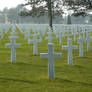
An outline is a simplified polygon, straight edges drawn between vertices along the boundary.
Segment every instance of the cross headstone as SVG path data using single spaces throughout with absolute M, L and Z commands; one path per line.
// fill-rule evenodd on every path
M 40 58 L 47 59 L 48 59 L 48 71 L 49 79 L 52 79 L 50 78 L 54 79 L 55 77 L 55 73 L 54 60 L 56 58 L 60 58 L 61 57 L 61 53 L 56 53 L 54 52 L 54 48 L 53 43 L 48 43 L 48 53 L 42 53 L 40 54 Z
M 40 30 L 38 34 L 40 38 L 40 40 L 42 43 L 43 36 L 41 31 Z
M 34 34 L 33 36 L 33 40 L 30 40 L 29 43 L 32 44 L 32 42 L 34 47 L 33 48 L 33 54 L 36 55 L 38 54 L 38 43 L 42 43 L 40 42 L 42 41 L 37 39 L 37 34 Z
M 73 40 L 76 41 L 77 39 L 76 40 L 77 34 L 76 32 L 73 32 Z
M 59 38 L 59 27 L 57 27 L 53 29 L 57 39 Z
M 5 24 L 4 27 L 6 29 L 4 29 L 6 33 L 8 32 L 11 26 L 11 24 Z
M 26 29 L 25 31 L 25 39 L 29 38 L 28 37 L 28 33 Z
M 84 56 L 84 40 L 82 36 L 80 36 L 79 39 L 79 56 L 82 57 Z
M 28 39 L 29 40 L 31 36 L 31 30 L 30 26 L 26 26 L 25 29 L 25 39 Z
M 70 33 L 69 31 L 66 36 L 67 36 L 68 39 L 70 39 L 72 35 L 71 31 Z
M 87 45 L 87 51 L 90 51 L 90 41 L 92 40 L 92 36 L 91 38 L 88 32 L 87 35 L 87 39 L 86 37 Z
M 42 37 L 44 37 L 46 32 L 46 27 L 45 29 L 42 23 L 40 26 L 40 30 L 42 34 Z
M 85 32 L 83 32 L 83 39 L 85 39 Z
M 11 36 L 16 36 L 17 32 L 16 31 L 16 26 L 14 25 L 13 24 L 12 29 Z
M 16 62 L 16 48 L 20 47 L 21 45 L 20 44 L 16 44 L 16 41 L 15 40 L 19 37 L 17 36 L 12 36 L 10 37 L 11 43 L 12 44 L 6 44 L 7 49 L 8 48 L 11 48 L 11 60 L 12 62 Z
M 65 31 L 63 32 L 62 30 L 62 37 L 65 38 Z
M 59 44 L 62 45 L 62 32 L 60 32 L 59 37 Z
M 20 32 L 23 33 L 24 33 L 25 26 L 22 24 L 17 24 L 17 26 Z
M 72 43 L 72 39 L 68 39 L 68 46 L 63 46 L 62 49 L 67 50 L 68 50 L 68 63 L 69 65 L 73 65 L 73 61 L 72 52 L 73 49 L 78 49 L 78 46 L 73 46 Z
M 45 39 L 48 40 L 49 43 L 52 43 L 52 40 L 54 40 L 53 36 L 52 38 L 52 33 L 54 32 L 50 31 L 48 33 L 48 38 Z
M 30 39 L 32 36 L 31 32 L 29 30 L 28 33 L 28 44 L 30 44 Z

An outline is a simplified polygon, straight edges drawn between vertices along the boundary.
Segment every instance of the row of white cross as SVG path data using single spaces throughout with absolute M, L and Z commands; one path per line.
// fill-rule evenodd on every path
M 84 41 L 87 41 L 87 50 L 89 51 L 90 50 L 90 42 L 92 40 L 92 37 L 89 36 L 89 34 L 87 34 L 87 39 L 83 39 L 83 37 L 80 36 L 80 38 L 79 38 L 79 44 L 80 44 L 80 57 L 83 57 L 83 45 L 84 45 Z M 32 44 L 33 43 L 33 46 L 34 46 L 33 48 L 35 49 L 33 51 L 35 52 L 32 54 L 37 55 L 38 54 L 38 47 L 37 44 L 42 42 L 42 39 L 37 39 L 37 34 L 35 34 L 33 35 L 33 40 L 29 40 L 29 44 Z M 68 45 L 69 45 L 69 47 L 73 47 L 71 46 L 72 45 L 72 39 L 69 38 L 68 40 Z M 14 41 L 15 42 L 15 39 L 17 38 L 17 36 L 15 36 L 14 35 L 11 37 L 11 42 L 13 42 Z M 48 39 L 49 39 L 49 43 L 52 43 L 52 36 L 50 35 L 50 36 L 48 36 Z M 64 50 L 66 47 L 63 47 Z M 60 41 L 62 43 L 61 38 Z M 15 33 L 14 33 L 15 34 Z M 71 40 L 71 41 L 70 40 Z M 70 50 L 70 49 L 69 49 Z M 70 54 L 69 55 L 70 55 Z
M 47 58 L 48 60 L 48 66 L 49 74 L 49 78 L 53 78 L 54 80 L 55 76 L 54 70 L 55 72 L 54 65 L 54 59 L 56 58 L 60 58 L 62 54 L 60 53 L 55 53 L 54 51 L 54 47 L 52 42 L 54 39 L 52 35 L 53 33 L 54 32 L 50 31 L 46 34 L 48 34 L 48 38 L 45 39 L 48 40 L 48 53 L 41 53 L 40 56 L 42 58 Z M 16 36 L 16 31 L 15 33 L 16 28 L 14 27 L 12 32 L 11 33 L 12 36 L 10 36 L 11 44 L 6 44 L 6 47 L 11 48 L 11 60 L 12 62 L 16 62 L 16 48 L 17 48 L 21 46 L 20 44 L 16 44 L 16 38 L 17 40 L 18 36 Z M 68 63 L 69 65 L 73 65 L 73 61 L 72 52 L 73 49 L 78 49 L 78 46 L 74 46 L 72 45 L 72 41 L 71 36 L 75 35 L 73 34 L 70 32 L 69 32 L 66 34 L 64 32 L 64 36 L 66 35 L 68 38 L 68 46 L 62 46 L 62 49 L 67 50 L 68 50 Z M 78 34 L 80 35 L 79 38 L 80 49 L 79 50 L 80 57 L 81 57 L 85 56 L 82 54 L 84 53 L 83 51 L 84 41 L 87 41 L 87 48 L 89 52 L 90 48 L 90 42 L 92 39 L 89 35 L 88 31 L 87 33 L 85 32 L 87 35 L 87 39 L 83 39 L 86 37 L 82 37 L 80 33 Z M 28 42 L 29 44 L 33 43 L 34 45 L 34 55 L 37 55 L 38 53 L 38 48 L 37 44 L 41 42 L 42 42 L 42 38 L 38 40 L 37 38 L 37 34 L 34 34 L 33 36 L 33 40 L 28 39 L 30 40 Z M 25 32 L 25 39 L 30 38 L 30 31 L 27 36 L 26 34 L 26 30 Z M 62 32 L 60 32 L 60 40 L 60 44 L 62 44 Z M 56 34 L 58 39 L 59 35 L 57 32 Z M 75 34 L 79 33 L 77 31 L 76 30 Z M 75 36 L 73 37 L 77 38 Z M 40 34 L 42 34 L 41 32 Z
M 38 32 L 39 31 L 40 31 L 44 33 L 44 30 L 45 32 L 48 28 L 49 30 L 49 25 L 47 24 L 0 24 L 0 33 L 2 29 L 3 31 L 8 32 L 9 28 L 14 27 L 12 26 L 17 26 L 20 30 L 22 33 L 24 29 L 25 30 L 27 31 L 32 29 L 33 30 Z M 59 31 L 67 32 L 72 31 L 70 32 L 83 31 L 84 33 L 84 30 L 92 30 L 92 25 L 86 25 L 80 24 L 82 25 L 76 24 L 77 25 L 71 24 L 72 25 L 60 24 L 53 24 L 53 28 L 54 32 L 61 32 Z

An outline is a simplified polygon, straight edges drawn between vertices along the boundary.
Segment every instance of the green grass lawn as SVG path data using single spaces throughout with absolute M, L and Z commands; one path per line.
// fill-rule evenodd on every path
M 4 39 L 0 39 L 0 92 L 92 92 L 92 44 L 91 45 L 91 51 L 89 52 L 87 52 L 87 50 L 86 43 L 84 49 L 85 49 L 84 54 L 85 55 L 84 58 L 80 58 L 79 55 L 79 50 L 73 50 L 73 52 L 74 66 L 69 66 L 67 63 L 67 52 L 66 50 L 62 50 L 60 46 L 59 45 L 59 41 L 57 40 L 53 41 L 54 43 L 55 52 L 61 52 L 62 54 L 62 58 L 58 59 L 55 60 L 55 80 L 50 79 L 49 81 L 48 76 L 48 60 L 40 59 L 40 53 L 46 53 L 48 50 L 48 41 L 44 40 L 43 42 L 38 45 L 39 50 L 39 54 L 36 56 L 33 55 L 33 45 L 28 45 L 27 42 L 28 44 L 27 40 L 24 39 L 24 35 L 18 32 L 19 38 L 17 41 L 17 43 L 21 43 L 21 48 L 17 48 L 17 52 L 16 50 L 17 56 L 17 62 L 15 63 L 11 63 L 11 51 L 9 48 L 5 48 L 5 44 L 10 42 L 8 38 L 9 34 L 5 34 L 5 38 Z M 66 45 L 67 43 L 66 39 L 63 39 L 63 44 Z M 75 45 L 78 43 L 72 43 Z

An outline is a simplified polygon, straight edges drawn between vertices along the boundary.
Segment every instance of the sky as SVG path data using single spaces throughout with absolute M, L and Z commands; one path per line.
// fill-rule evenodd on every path
M 0 0 L 0 10 L 2 10 L 6 7 L 11 8 L 11 7 L 15 7 L 19 4 L 21 4 L 25 3 L 25 0 Z

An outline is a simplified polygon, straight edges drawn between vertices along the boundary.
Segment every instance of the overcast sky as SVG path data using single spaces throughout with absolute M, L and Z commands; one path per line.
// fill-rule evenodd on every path
M 21 4 L 25 2 L 25 0 L 0 0 L 0 10 L 2 10 L 6 7 L 11 8 L 11 7 L 15 7 L 19 4 Z

